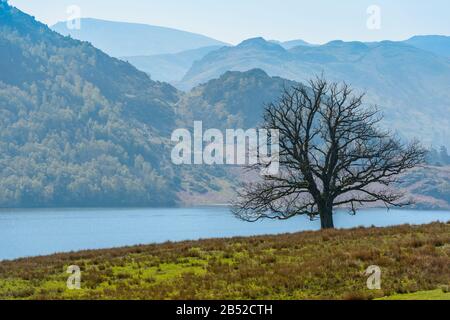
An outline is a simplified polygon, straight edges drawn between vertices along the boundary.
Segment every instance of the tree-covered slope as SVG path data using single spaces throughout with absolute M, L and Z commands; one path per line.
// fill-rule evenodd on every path
M 174 203 L 175 198 L 171 182 L 172 172 L 163 139 L 174 125 L 174 118 L 171 103 L 178 99 L 178 92 L 171 86 L 151 81 L 147 75 L 124 62 L 111 58 L 90 44 L 59 35 L 27 15 L 1 1 L 0 11 L 0 207 L 22 206 L 162 205 Z
M 188 123 L 197 120 L 202 120 L 205 127 L 214 128 L 240 128 L 245 129 L 254 128 L 261 122 L 265 105 L 274 101 L 279 98 L 280 93 L 285 89 L 291 88 L 295 82 L 276 77 L 270 77 L 262 69 L 255 69 L 245 72 L 227 72 L 217 79 L 210 80 L 206 83 L 196 87 L 182 97 L 177 105 L 177 110 Z

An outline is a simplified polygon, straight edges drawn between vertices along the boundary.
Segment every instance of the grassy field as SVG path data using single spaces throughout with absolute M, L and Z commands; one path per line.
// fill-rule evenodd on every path
M 410 299 L 449 299 L 448 288 L 450 281 L 450 223 L 444 224 L 435 223 L 423 226 L 402 226 L 387 228 L 378 228 L 308 232 L 276 236 L 264 236 L 247 238 L 219 239 L 143 246 L 62 254 L 11 261 L 0 262 L 0 299 L 375 299 L 379 298 Z M 381 267 L 381 290 L 368 290 L 366 286 L 367 277 L 363 273 L 371 264 Z M 78 265 L 82 270 L 81 290 L 68 290 L 66 284 L 69 275 L 66 271 L 69 265 Z

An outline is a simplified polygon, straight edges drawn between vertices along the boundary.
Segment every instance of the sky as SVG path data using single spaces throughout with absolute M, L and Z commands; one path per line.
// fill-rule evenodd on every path
M 77 5 L 81 10 L 81 16 L 116 21 L 134 22 L 169 27 L 202 34 L 232 44 L 236 44 L 246 39 L 261 36 L 269 40 L 285 41 L 295 39 L 301 39 L 318 44 L 338 39 L 347 41 L 356 40 L 360 41 L 403 40 L 415 35 L 433 34 L 450 35 L 450 1 L 444 0 L 307 0 L 161 0 L 8 0 L 11 4 L 49 25 L 68 19 L 67 7 Z

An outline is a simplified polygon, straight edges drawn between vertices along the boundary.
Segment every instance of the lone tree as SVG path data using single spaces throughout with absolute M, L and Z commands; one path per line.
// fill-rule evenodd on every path
M 355 215 L 357 208 L 367 203 L 382 203 L 388 207 L 393 206 L 398 207 L 411 204 L 402 200 L 404 195 L 389 188 L 401 173 L 423 162 L 426 152 L 417 141 L 406 145 L 388 131 L 379 127 L 382 116 L 376 107 L 365 106 L 363 102 L 364 94 L 356 95 L 348 85 L 328 82 L 321 77 L 309 81 L 309 87 L 300 85 L 284 91 L 279 101 L 266 107 L 264 118 L 264 129 L 278 129 L 280 137 L 280 172 L 275 176 L 265 176 L 262 181 L 244 184 L 233 206 L 233 211 L 236 216 L 244 220 L 253 222 L 264 218 L 285 220 L 298 215 L 309 215 L 311 219 L 320 217 L 322 229 L 334 228 L 333 211 L 334 207 L 347 207 Z M 268 163 L 259 163 L 249 168 L 259 170 L 269 165 Z

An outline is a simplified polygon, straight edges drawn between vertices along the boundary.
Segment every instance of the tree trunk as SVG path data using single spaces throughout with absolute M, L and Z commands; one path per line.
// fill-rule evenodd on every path
M 332 207 L 324 206 L 320 211 L 321 228 L 324 230 L 325 229 L 334 229 L 333 214 L 333 212 Z

